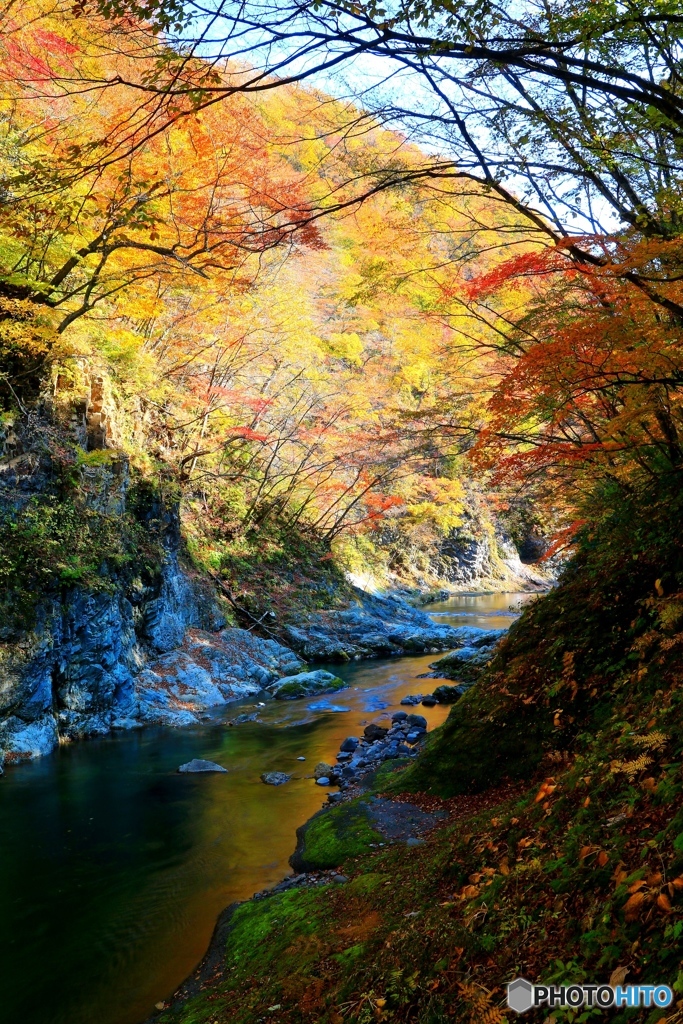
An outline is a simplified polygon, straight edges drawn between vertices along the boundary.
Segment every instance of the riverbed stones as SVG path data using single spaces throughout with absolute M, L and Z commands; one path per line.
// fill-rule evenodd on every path
M 269 785 L 278 786 L 287 783 L 292 777 L 291 775 L 283 772 L 274 771 L 261 774 L 261 781 Z
M 372 723 L 364 728 L 364 735 L 366 739 L 371 741 L 382 739 L 387 736 L 388 729 L 384 727 L 380 726 L 375 723 Z
M 319 762 L 315 767 L 313 771 L 313 775 L 316 780 L 322 777 L 329 777 L 334 774 L 335 769 L 329 764 L 325 762 Z
M 192 759 L 192 760 L 179 766 L 177 770 L 180 773 L 227 773 L 227 769 L 216 763 L 208 760 L 200 759 Z
M 402 711 L 398 711 L 393 713 L 391 717 L 391 721 L 395 723 L 404 722 L 407 718 L 407 712 Z
M 326 776 L 322 776 L 316 779 L 316 784 L 320 786 L 330 786 L 330 779 Z
M 358 737 L 348 736 L 342 743 L 340 747 L 340 752 L 346 752 L 353 753 L 358 746 L 360 741 Z

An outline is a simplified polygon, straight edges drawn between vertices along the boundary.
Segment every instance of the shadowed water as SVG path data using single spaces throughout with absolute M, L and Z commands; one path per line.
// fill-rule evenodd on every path
M 350 688 L 327 698 L 269 703 L 259 711 L 259 721 L 229 727 L 226 723 L 242 711 L 253 711 L 253 701 L 230 706 L 201 726 L 181 729 L 147 729 L 62 747 L 51 757 L 9 769 L 0 784 L 0 1022 L 24 1024 L 136 1024 L 177 987 L 205 952 L 217 915 L 223 907 L 277 882 L 290 871 L 287 860 L 295 845 L 295 829 L 325 802 L 326 793 L 308 777 L 318 760 L 333 760 L 342 739 L 394 710 L 403 695 L 431 690 L 431 680 L 416 680 L 436 655 L 329 666 L 350 683 Z M 439 622 L 495 628 L 511 623 L 521 595 L 464 595 L 428 608 Z M 215 760 L 230 770 L 228 775 L 177 775 L 177 766 L 195 757 Z M 278 788 L 262 784 L 260 774 L 274 769 L 294 774 L 292 781 Z M 434 728 L 444 720 L 448 708 L 419 709 Z

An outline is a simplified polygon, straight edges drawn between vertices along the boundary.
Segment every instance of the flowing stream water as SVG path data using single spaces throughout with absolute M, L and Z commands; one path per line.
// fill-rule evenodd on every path
M 203 725 L 183 729 L 151 728 L 60 747 L 53 756 L 9 769 L 0 782 L 0 1021 L 4 1024 L 139 1024 L 160 1000 L 169 996 L 205 953 L 218 912 L 229 904 L 277 882 L 290 872 L 287 859 L 294 849 L 296 828 L 326 802 L 326 792 L 309 777 L 317 761 L 333 761 L 345 735 L 361 735 L 364 725 L 392 712 L 407 693 L 429 692 L 438 682 L 416 679 L 437 656 L 432 655 L 327 666 L 348 681 L 350 688 L 328 697 L 287 702 L 272 701 L 259 711 L 258 720 L 230 727 L 225 724 L 241 712 L 253 710 L 253 700 L 224 708 Z M 439 622 L 497 628 L 510 623 L 525 594 L 460 595 L 426 609 Z M 228 769 L 230 774 L 178 775 L 177 766 L 195 757 L 216 761 Z M 294 779 L 279 788 L 262 784 L 259 775 L 272 769 L 293 773 Z M 430 730 L 442 723 L 449 708 L 415 708 L 427 717 Z

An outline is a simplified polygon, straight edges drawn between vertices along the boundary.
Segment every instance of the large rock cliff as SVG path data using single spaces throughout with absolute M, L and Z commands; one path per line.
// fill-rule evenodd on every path
M 47 754 L 57 743 L 145 724 L 183 725 L 194 723 L 207 708 L 258 693 L 270 682 L 303 669 L 303 662 L 285 647 L 241 629 L 227 627 L 222 612 L 203 585 L 180 566 L 176 551 L 169 550 L 155 594 L 119 589 L 112 593 L 93 592 L 76 587 L 40 601 L 33 628 L 14 641 L 0 644 L 0 760 L 17 760 Z

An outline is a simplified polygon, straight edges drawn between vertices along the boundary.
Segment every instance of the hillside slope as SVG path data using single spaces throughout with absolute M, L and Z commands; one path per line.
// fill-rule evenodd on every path
M 683 995 L 683 703 L 680 686 L 683 609 L 683 546 L 678 528 L 682 501 L 676 476 L 656 491 L 619 505 L 587 536 L 558 588 L 532 606 L 515 625 L 487 675 L 459 702 L 417 763 L 374 784 L 386 799 L 410 800 L 427 809 L 442 808 L 449 816 L 420 844 L 378 846 L 375 832 L 363 826 L 365 796 L 333 808 L 312 821 L 306 840 L 311 849 L 335 850 L 347 882 L 321 881 L 240 905 L 223 924 L 213 978 L 203 975 L 204 990 L 158 1015 L 159 1022 L 247 1024 L 263 1019 L 285 1022 L 455 1021 L 477 1024 L 507 1021 L 504 985 L 518 975 L 543 982 L 608 982 L 610 978 L 672 985 L 679 1000 Z M 680 1022 L 682 1002 L 675 1009 L 635 1012 L 639 1020 Z M 593 1019 L 566 1008 L 524 1019 L 561 1021 Z M 620 1023 L 633 1019 L 635 1011 L 621 1010 L 610 1018 Z

